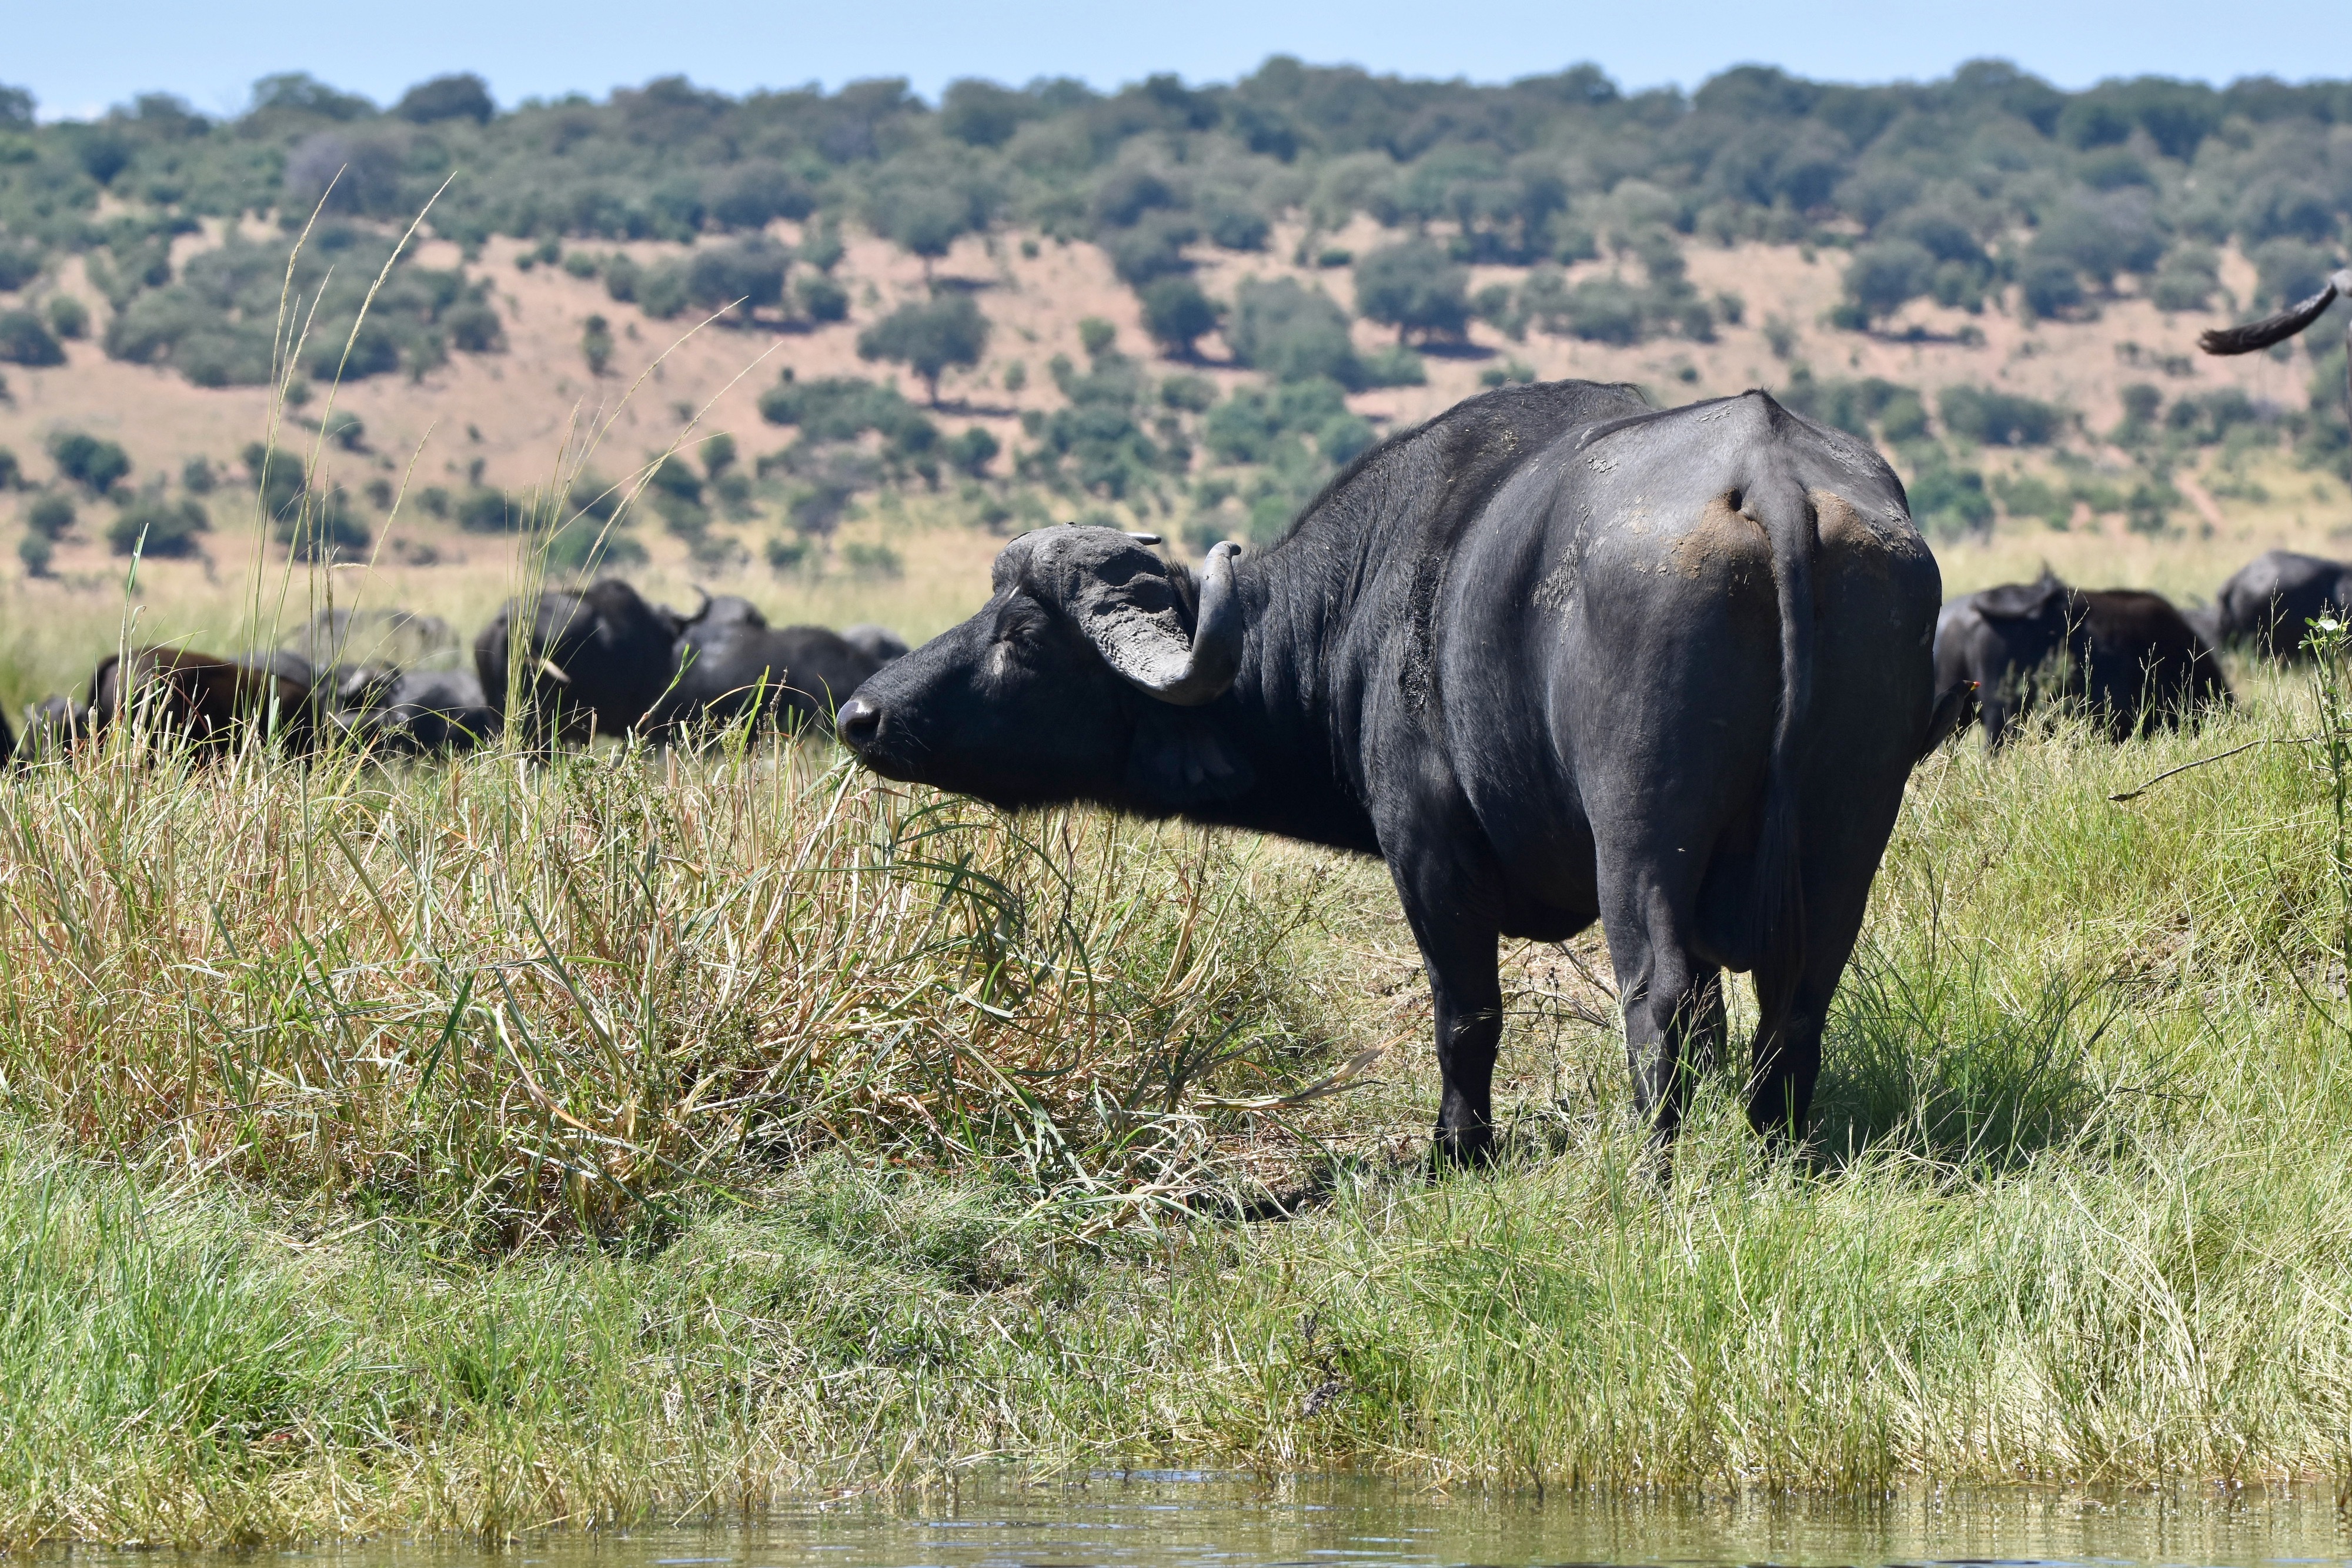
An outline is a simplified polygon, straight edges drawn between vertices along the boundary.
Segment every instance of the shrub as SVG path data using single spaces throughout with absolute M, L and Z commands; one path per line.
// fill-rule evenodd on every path
M 499 488 L 478 486 L 457 497 L 453 507 L 454 520 L 462 530 L 481 534 L 499 534 L 521 531 L 527 521 L 526 509 Z
M 39 277 L 43 267 L 43 256 L 39 250 L 30 246 L 0 244 L 0 291 L 14 291 L 22 289 Z
M 995 436 L 984 427 L 976 424 L 968 427 L 947 444 L 946 453 L 950 462 L 958 469 L 975 477 L 984 476 L 990 465 L 1001 452 L 1001 445 Z
M 62 347 L 47 325 L 37 313 L 24 308 L 0 312 L 0 361 L 37 368 L 62 364 L 66 357 Z
M 2166 311 L 2205 309 L 2218 286 L 2218 256 L 2210 246 L 2192 245 L 2179 246 L 2166 256 L 2150 283 L 2149 296 L 2158 308 Z
M 1972 469 L 1958 468 L 1940 460 L 1924 465 L 1907 491 L 1914 517 L 1932 539 L 1946 540 L 1989 530 L 1994 519 L 1994 511 L 1981 475 Z
M 1257 252 L 1265 249 L 1270 235 L 1271 224 L 1262 213 L 1251 208 L 1230 206 L 1215 210 L 1209 215 L 1209 238 L 1213 244 L 1223 249 L 1237 252 Z
M 898 553 L 887 545 L 853 541 L 842 546 L 840 552 L 841 560 L 857 576 L 877 578 L 898 578 L 903 574 L 903 562 Z
M 200 535 L 209 529 L 209 519 L 202 504 L 188 498 L 173 505 L 159 498 L 142 498 L 122 508 L 107 528 L 106 538 L 111 552 L 119 556 L 139 554 L 151 558 L 186 558 L 201 554 Z
M 11 448 L 0 447 L 0 490 L 25 487 L 26 480 L 19 461 Z
M 990 332 L 988 321 L 969 296 L 958 293 L 938 297 L 927 302 L 903 306 L 859 334 L 856 346 L 861 358 L 904 363 L 925 382 L 929 402 L 937 406 L 940 376 L 950 369 L 977 366 L 985 350 Z
M 2271 240 L 2256 248 L 2251 257 L 2257 268 L 2260 302 L 2265 310 L 2315 295 L 2323 287 L 2336 262 L 2333 251 L 2300 239 L 2283 238 Z
M 1844 273 L 1843 288 L 1846 298 L 1870 320 L 1883 319 L 1910 300 L 1927 292 L 1937 270 L 1937 257 L 1927 247 L 1915 241 L 1901 238 L 1870 243 L 1857 248 Z
M 2069 200 L 2047 219 L 2027 249 L 2027 262 L 2056 262 L 2105 285 L 2120 272 L 2143 273 L 2152 270 L 2164 253 L 2166 236 L 2147 194 L 2134 191 Z
M 1146 330 L 1171 357 L 1187 358 L 1193 354 L 1198 339 L 1217 329 L 1223 312 L 1190 277 L 1169 277 L 1150 283 L 1139 292 Z
M 1100 242 L 1111 261 L 1115 274 L 1129 286 L 1138 288 L 1156 279 L 1184 272 L 1189 265 L 1183 256 L 1183 246 L 1197 237 L 1197 228 L 1179 216 L 1155 212 L 1133 227 L 1114 231 Z
M 2074 267 L 2061 261 L 2042 259 L 2029 261 L 2020 275 L 2021 298 L 2029 319 L 2054 319 L 2063 317 L 2082 307 L 2086 298 L 2080 277 Z
M 1325 377 L 1349 388 L 1363 385 L 1363 371 L 1353 348 L 1345 314 L 1319 287 L 1308 287 L 1289 277 L 1268 282 L 1244 280 L 1237 291 L 1228 340 L 1241 363 L 1265 371 L 1278 381 L 1294 382 Z
M 836 281 L 822 273 L 812 273 L 799 278 L 794 285 L 794 291 L 803 312 L 814 323 L 832 323 L 846 319 L 850 304 L 848 291 Z
M 485 299 L 475 299 L 453 307 L 442 319 L 452 345 L 462 351 L 488 354 L 503 348 L 505 343 L 502 320 L 495 308 Z M 347 377 L 377 372 L 348 367 L 342 371 Z
M 88 336 L 89 311 L 80 299 L 69 295 L 55 295 L 47 303 L 47 324 L 58 338 L 64 340 L 79 340 Z
M 29 533 L 54 541 L 70 530 L 76 520 L 76 508 L 70 497 L 62 493 L 49 492 L 38 496 L 26 510 L 26 522 Z
M 1379 388 L 1425 385 L 1427 381 L 1426 364 L 1422 356 L 1405 344 L 1394 343 L 1383 347 L 1360 359 L 1360 384 L 1367 388 Z
M 601 377 L 606 371 L 615 343 L 608 320 L 600 314 L 591 314 L 583 322 L 581 347 L 583 359 L 592 375 Z
M 2063 411 L 2056 405 L 2028 397 L 1978 387 L 1952 386 L 1942 392 L 1938 406 L 1944 427 L 1951 434 L 1988 445 L 2035 446 L 2050 444 L 2063 430 L 2066 420 Z
M 553 573 L 585 577 L 602 569 L 645 562 L 648 558 L 643 544 L 627 532 L 607 527 L 608 520 L 583 514 L 569 520 L 544 538 L 541 545 L 547 569 Z
M 1454 263 L 1435 243 L 1423 237 L 1373 250 L 1355 264 L 1357 310 L 1368 319 L 1398 328 L 1400 341 L 1411 332 L 1456 338 L 1465 330 L 1470 315 L 1466 270 Z
M 51 436 L 47 446 L 62 476 L 101 497 L 130 474 L 133 464 L 121 444 L 77 432 L 58 432 Z
M 217 476 L 208 459 L 200 455 L 188 458 L 183 465 L 181 481 L 184 488 L 192 495 L 200 496 L 209 495 L 216 486 Z
M 685 281 L 688 301 L 707 312 L 732 308 L 742 320 L 749 320 L 758 309 L 782 302 L 790 258 L 782 247 L 763 235 L 697 250 L 687 263 Z
M 896 390 L 860 379 L 845 377 L 802 382 L 788 378 L 761 395 L 758 406 L 762 418 L 774 424 L 799 426 L 805 440 L 818 444 L 853 442 L 868 431 L 877 432 L 891 445 L 908 452 L 936 442 L 936 427 Z
M 18 540 L 17 552 L 28 577 L 47 577 L 54 551 L 54 545 L 49 538 L 37 533 L 28 532 Z
M 278 517 L 272 530 L 277 539 L 289 548 L 290 559 L 305 562 L 334 562 L 364 558 L 372 542 L 371 531 L 358 517 L 346 492 L 338 487 L 309 493 L 306 503 Z
M 408 89 L 391 112 L 418 124 L 468 118 L 478 123 L 488 123 L 496 115 L 496 107 L 483 78 L 472 73 L 457 73 L 432 78 Z
M 296 513 L 308 489 L 301 462 L 294 454 L 254 442 L 246 446 L 241 457 L 257 490 L 266 517 L 279 521 Z

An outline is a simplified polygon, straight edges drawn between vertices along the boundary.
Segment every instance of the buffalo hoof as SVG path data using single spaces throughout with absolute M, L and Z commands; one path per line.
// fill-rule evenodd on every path
M 1429 1169 L 1433 1178 L 1455 1171 L 1491 1169 L 1496 1155 L 1496 1139 L 1490 1124 L 1450 1127 L 1441 1122 L 1435 1132 L 1430 1152 Z

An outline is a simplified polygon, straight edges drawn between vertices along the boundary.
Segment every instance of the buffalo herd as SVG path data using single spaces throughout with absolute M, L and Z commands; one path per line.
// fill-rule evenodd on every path
M 2219 650 L 2300 657 L 2307 623 L 2352 601 L 2352 566 L 2277 550 L 2261 557 L 2188 615 L 2151 592 L 2075 588 L 2049 575 L 1942 601 L 1941 578 L 1894 472 L 1864 441 L 1797 415 L 1760 391 L 1661 412 L 1626 385 L 1564 382 L 1496 388 L 1381 442 L 1344 467 L 1276 544 L 1249 554 L 1220 542 L 1197 573 L 1156 551 L 1157 537 L 1066 525 L 1022 535 L 1002 549 L 979 612 L 914 651 L 880 628 L 772 627 L 743 599 L 712 598 L 683 616 L 609 579 L 509 601 L 475 641 L 471 673 L 436 663 L 447 629 L 417 617 L 318 618 L 281 647 L 236 660 L 137 647 L 100 664 L 83 699 L 37 704 L 15 754 L 32 757 L 142 708 L 196 747 L 221 748 L 261 727 L 296 750 L 343 737 L 387 754 L 460 751 L 518 722 L 527 750 L 624 734 L 669 746 L 710 725 L 834 730 L 869 769 L 1017 809 L 1074 802 L 1270 832 L 1384 860 L 1431 980 L 1441 1089 L 1436 1157 L 1475 1163 L 1493 1147 L 1491 1082 L 1503 1018 L 1497 944 L 1602 929 L 1622 1005 L 1634 1097 L 1662 1151 L 1675 1135 L 1695 1068 L 1727 1047 L 1723 973 L 1752 972 L 1759 1007 L 1745 1082 L 1756 1129 L 1797 1137 L 1806 1126 L 1830 1005 L 1914 765 L 1974 720 L 1996 749 L 2032 707 L 2071 706 L 2116 740 L 2231 701 Z
M 649 601 L 625 581 L 610 579 L 509 601 L 475 641 L 469 672 L 445 622 L 404 612 L 322 611 L 278 645 L 230 659 L 163 646 L 131 646 L 103 658 L 80 698 L 55 695 L 31 706 L 20 735 L 0 719 L 0 753 L 23 762 L 52 755 L 130 716 L 199 752 L 225 750 L 257 734 L 297 754 L 339 740 L 386 756 L 460 753 L 501 736 L 511 704 L 534 747 L 631 734 L 667 746 L 713 727 L 748 724 L 799 732 L 828 728 L 837 703 L 907 646 L 881 626 L 771 628 L 758 608 L 738 596 L 709 597 L 691 616 Z

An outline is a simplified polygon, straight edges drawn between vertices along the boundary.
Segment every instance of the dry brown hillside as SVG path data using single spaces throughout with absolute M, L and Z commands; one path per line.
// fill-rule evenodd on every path
M 414 497 L 425 486 L 528 488 L 580 468 L 617 478 L 683 439 L 732 434 L 748 469 L 794 435 L 761 419 L 755 400 L 782 375 L 874 377 L 920 401 L 919 382 L 857 357 L 857 332 L 896 305 L 928 293 L 921 263 L 882 240 L 853 235 L 835 275 L 851 297 L 845 322 L 793 330 L 656 319 L 503 238 L 467 257 L 446 241 L 428 242 L 420 259 L 489 279 L 507 338 L 501 352 L 457 355 L 418 378 L 384 375 L 316 394 L 277 432 L 280 444 L 318 450 L 325 476 L 357 494 L 378 479 Z M 1838 298 L 1844 252 L 1691 243 L 1689 277 L 1703 297 L 1736 296 L 1739 314 L 1707 343 L 1672 339 L 1620 348 L 1530 330 L 1518 341 L 1481 320 L 1464 344 L 1426 352 L 1427 384 L 1360 392 L 1348 406 L 1384 432 L 1432 415 L 1501 374 L 1634 381 L 1661 402 L 1786 384 L 1799 364 L 1819 378 L 1878 376 L 1934 394 L 1954 383 L 1989 387 L 2056 402 L 2079 417 L 2065 446 L 2077 468 L 2122 470 L 2124 456 L 2104 444 L 2126 382 L 2158 381 L 2173 395 L 2234 385 L 2263 404 L 2303 408 L 2312 371 L 2304 351 L 2219 361 L 2192 353 L 2195 334 L 2224 314 L 2164 314 L 2127 288 L 2087 320 L 2030 323 L 1997 305 L 1973 316 L 1916 301 L 1876 335 L 1831 329 L 1822 322 Z M 1013 482 L 1017 455 L 1034 442 L 1021 415 L 1047 415 L 1065 401 L 1047 368 L 1056 355 L 1081 362 L 1080 320 L 1108 319 L 1128 354 L 1150 354 L 1137 300 L 1094 245 L 1004 232 L 962 239 L 933 272 L 938 284 L 970 290 L 994 329 L 984 363 L 946 381 L 937 418 L 947 435 L 980 423 L 1003 445 L 986 481 L 907 485 L 864 498 L 815 568 L 772 570 L 762 547 L 784 527 L 772 505 L 721 519 L 742 549 L 698 562 L 650 519 L 635 530 L 652 556 L 637 573 L 680 601 L 697 582 L 748 593 L 781 614 L 890 620 L 915 635 L 936 630 L 978 599 L 998 532 L 1026 519 L 1102 510 L 1164 526 L 1183 521 L 1182 488 L 1118 503 Z M 228 476 L 206 503 L 215 525 L 205 559 L 142 562 L 137 591 L 154 633 L 227 636 L 257 563 L 284 580 L 268 597 L 295 607 L 330 590 L 257 540 L 241 449 L 271 434 L 273 392 L 260 388 L 198 389 L 165 369 L 115 362 L 100 350 L 105 306 L 74 261 L 57 287 L 89 303 L 97 322 L 56 369 L 9 368 L 0 434 L 35 483 L 54 478 L 45 445 L 57 431 L 78 430 L 121 442 L 135 462 L 131 486 L 170 485 L 189 457 L 206 457 Z M 2006 517 L 1989 536 L 1939 546 L 1954 590 L 2051 564 L 2086 581 L 2136 582 L 2195 596 L 2253 550 L 2279 541 L 2322 549 L 2352 531 L 2346 490 L 2271 447 L 2190 453 L 2172 476 L 2185 505 L 2158 537 L 2127 532 L 2123 518 L 2080 512 L 2065 528 Z M 12 549 L 0 554 L 0 598 L 18 687 L 68 679 L 121 617 L 124 568 L 101 539 L 106 503 L 84 501 L 84 522 L 61 542 L 48 580 L 26 580 Z M 511 538 L 464 533 L 410 502 L 366 519 L 379 535 L 374 565 L 337 568 L 333 590 L 436 608 L 469 629 L 509 590 L 517 548 Z M 1245 277 L 1297 276 L 1351 306 L 1349 269 L 1297 265 L 1301 232 L 1279 227 L 1263 254 L 1198 249 L 1196 277 L 1211 296 L 1228 300 Z M 1193 362 L 1155 361 L 1152 373 L 1203 375 L 1223 393 L 1255 380 L 1212 333 Z M 580 343 L 589 316 L 606 317 L 616 343 L 605 374 L 590 374 Z M 314 433 L 331 406 L 364 423 L 364 451 L 341 451 Z M 2051 453 L 1988 449 L 1972 456 L 1988 476 L 2050 465 Z M 1316 243 L 1361 253 L 1391 236 L 1361 217 Z M 2230 251 L 2221 279 L 2237 301 L 2252 299 L 2252 267 Z M 1390 330 L 1359 319 L 1352 330 L 1367 353 L 1394 340 Z M 1478 267 L 1471 287 L 1524 281 L 1518 269 Z M 652 261 L 677 246 L 583 246 Z M 1570 280 L 1635 265 L 1602 260 L 1570 268 Z M 861 540 L 888 548 L 850 565 L 842 548 Z M 184 237 L 181 258 L 214 237 Z

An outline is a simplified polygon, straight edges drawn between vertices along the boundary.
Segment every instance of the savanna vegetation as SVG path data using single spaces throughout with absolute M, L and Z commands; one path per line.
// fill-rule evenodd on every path
M 1267 538 L 1362 441 L 1361 392 L 1424 382 L 1427 356 L 1464 350 L 1474 328 L 1511 342 L 1705 344 L 1759 317 L 1780 362 L 1766 378 L 1801 405 L 1887 444 L 1940 538 L 1979 536 L 1994 518 L 2116 519 L 2156 536 L 2196 521 L 2179 471 L 2242 488 L 2248 454 L 2284 444 L 2307 467 L 2352 472 L 2344 421 L 2274 398 L 2167 383 L 2185 371 L 2160 350 L 2117 368 L 2135 387 L 2124 421 L 1999 386 L 1947 389 L 1832 370 L 1839 338 L 1964 343 L 1988 311 L 2023 322 L 2080 322 L 2126 298 L 2174 312 L 2242 309 L 2308 292 L 2340 253 L 2352 204 L 2352 85 L 2119 79 L 2068 93 L 1996 60 L 1927 83 L 1843 87 L 1745 67 L 1684 91 L 1626 92 L 1590 64 L 1501 86 L 1412 80 L 1276 58 L 1232 84 L 957 81 L 932 104 L 893 79 L 730 98 L 669 78 L 607 96 L 499 106 L 476 77 L 436 78 L 384 107 L 297 73 L 261 80 L 243 112 L 213 117 L 152 94 L 90 120 L 37 124 L 29 93 L 0 89 L 0 361 L 53 368 L 77 338 L 205 387 L 428 376 L 455 359 L 499 356 L 510 331 L 483 247 L 519 244 L 515 266 L 560 268 L 651 321 L 792 335 L 851 321 L 863 361 L 911 373 L 930 407 L 863 428 L 888 434 L 758 454 L 661 514 L 705 569 L 824 564 L 832 526 L 864 497 L 961 484 L 967 513 L 992 527 L 1087 509 L 1192 537 Z M 976 371 L 1006 341 L 964 279 L 929 300 L 869 303 L 842 265 L 845 235 L 877 235 L 930 270 L 963 238 L 1094 246 L 1136 298 L 1144 337 Z M 1774 303 L 1691 281 L 1695 251 L 1758 242 L 1838 256 L 1843 286 L 1809 365 Z M 493 532 L 524 509 L 478 473 L 430 485 L 425 514 Z M 340 497 L 337 553 L 362 553 L 386 516 L 384 499 L 354 484 Z M 1034 384 L 1059 405 L 1024 404 L 1024 428 L 967 423 L 978 388 Z M 2311 397 L 2333 404 L 2345 377 L 2332 333 L 2309 339 Z M 1203 288 L 1210 259 L 1276 256 L 1292 271 Z M 614 324 L 594 314 L 580 329 L 581 363 L 600 378 L 614 355 Z M 1241 389 L 1199 376 L 1202 343 L 1214 338 L 1220 364 L 1254 372 Z M 19 555 L 37 573 L 68 535 L 33 528 Z M 413 235 L 456 244 L 428 265 L 402 239 Z M 2221 282 L 2231 257 L 2252 269 L 2245 298 Z M 1534 373 L 1507 355 L 1484 372 L 1495 382 Z M 1374 350 L 1351 332 L 1359 320 L 1393 337 Z M 1369 218 L 1379 242 L 1339 237 Z M 193 518 L 173 537 L 200 552 Z
M 1905 1480 L 2342 1476 L 2352 1402 L 2352 1094 L 2343 1072 L 2348 897 L 2341 684 L 2241 671 L 2247 702 L 2200 734 L 2109 746 L 2054 718 L 1994 761 L 1956 747 L 1919 772 L 1835 1016 L 1815 1140 L 1793 1156 L 1747 1134 L 1730 1077 L 1710 1083 L 1663 1188 L 1630 1120 L 1604 954 L 1594 938 L 1512 955 L 1500 1168 L 1432 1181 L 1422 1156 L 1432 1098 L 1425 996 L 1380 868 L 1257 840 L 1066 812 L 1017 818 L 875 784 L 820 751 L 726 741 L 704 755 L 580 754 L 537 770 L 492 754 L 443 768 L 142 758 L 131 745 L 16 773 L 0 797 L 0 1537 L 236 1541 L 420 1526 L 499 1531 L 928 1478 L 980 1459 L 1372 1468 L 1454 1484 L 1871 1490 Z M 2168 768 L 2252 745 L 2117 801 Z
M 1453 1486 L 1871 1491 L 1911 1480 L 2347 1478 L 2352 1418 L 2352 758 L 2339 659 L 2312 675 L 2237 668 L 2242 703 L 2197 733 L 2110 746 L 2053 716 L 1995 760 L 1954 747 L 1918 771 L 1832 1027 L 1815 1138 L 1792 1153 L 1746 1134 L 1733 1068 L 1705 1090 L 1664 1184 L 1627 1115 L 1622 1042 L 1598 937 L 1512 953 L 1498 1168 L 1431 1178 L 1427 996 L 1381 868 L 1253 838 L 1062 812 L 1013 818 L 862 778 L 825 750 L 723 735 L 701 753 L 478 756 L 443 767 L 147 756 L 131 735 L 0 783 L 0 1537 L 240 1543 L 406 1528 L 505 1532 L 928 1479 L 982 1460 L 1368 1468 Z M 696 574 L 765 565 L 797 618 L 939 631 L 971 598 L 930 557 L 1073 511 L 1263 540 L 1376 432 L 1366 394 L 1414 385 L 1466 338 L 1698 344 L 1773 308 L 1691 282 L 1693 247 L 1762 238 L 1846 256 L 1835 334 L 1883 343 L 1935 310 L 2078 320 L 2126 297 L 2210 307 L 2226 246 L 2284 294 L 2344 232 L 2352 106 L 2340 85 L 2114 83 L 2071 96 L 1996 64 L 1920 87 L 1840 89 L 1746 69 L 1681 94 L 1623 94 L 1591 68 L 1502 88 L 1397 81 L 1276 60 L 1232 87 L 957 84 L 933 107 L 892 82 L 731 100 L 679 83 L 502 110 L 468 78 L 425 83 L 388 110 L 294 77 L 219 121 L 163 98 L 59 126 L 0 96 L 0 350 L 28 377 L 101 350 L 221 397 L 249 382 L 282 389 L 268 438 L 170 467 L 72 425 L 0 465 L 22 503 L 21 575 L 0 585 L 0 689 L 17 701 L 69 683 L 124 636 L 250 647 L 302 597 L 439 568 L 370 557 L 403 507 L 562 571 L 676 549 Z M 2255 493 L 2345 463 L 2332 412 L 2265 403 L 2127 362 L 2120 423 L 2015 389 L 1812 369 L 1775 347 L 1786 401 L 1896 455 L 1922 523 L 1976 574 L 2027 575 L 2039 554 L 2218 582 L 2170 479 L 2193 461 Z M 513 327 L 478 259 L 493 240 L 599 290 L 576 352 L 601 377 L 640 318 L 751 334 L 854 333 L 859 373 L 762 371 L 756 425 L 579 465 L 528 494 L 469 468 L 411 484 L 331 391 L 505 353 Z M 966 378 L 1003 337 L 981 290 L 871 300 L 842 265 L 844 235 L 879 235 L 930 268 L 974 231 L 1099 246 L 1138 300 L 1149 341 L 1089 316 L 1077 345 Z M 470 629 L 514 582 L 475 567 L 424 604 Z M 59 544 L 100 537 L 122 557 L 104 588 L 44 580 Z M 1209 294 L 1204 255 L 1261 255 L 1281 225 L 1292 267 Z M 993 435 L 958 400 L 1032 387 L 1042 395 Z M 404 226 L 461 163 L 422 222 L 454 263 L 399 260 Z M 252 575 L 154 589 L 175 552 Z M 1364 214 L 1384 228 L 1360 256 L 1336 237 Z M 68 265 L 102 295 L 76 319 Z

